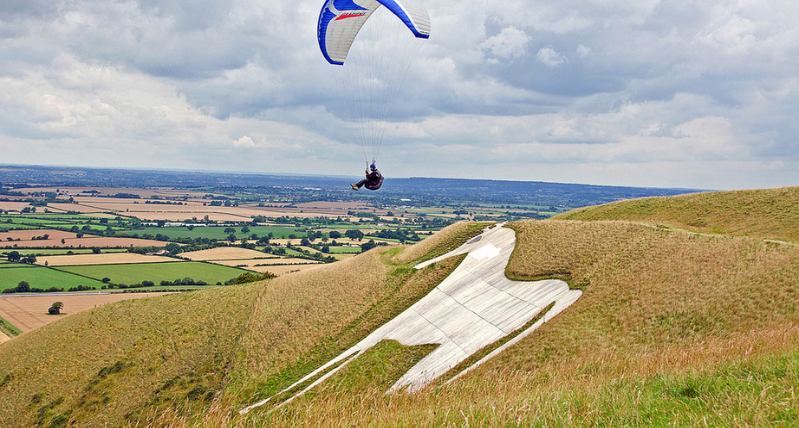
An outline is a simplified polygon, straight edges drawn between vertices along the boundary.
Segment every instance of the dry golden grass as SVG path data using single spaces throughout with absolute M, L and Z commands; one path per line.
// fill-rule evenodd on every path
M 267 272 L 279 276 L 321 268 L 325 264 L 313 263 L 305 263 L 307 264 L 285 265 L 254 266 L 246 268 L 249 270 L 265 273 Z
M 716 192 L 667 197 L 646 198 L 628 201 L 622 201 L 595 207 L 582 208 L 557 216 L 558 219 L 573 220 L 618 220 L 641 221 L 651 223 L 661 223 L 697 231 L 799 242 L 799 186 L 771 189 Z
M 75 421 L 77 426 L 119 426 L 125 424 L 127 414 L 135 421 L 137 413 L 175 401 L 174 408 L 181 408 L 183 401 L 206 410 L 210 404 L 200 397 L 194 400 L 169 385 L 186 385 L 211 392 L 221 390 L 226 368 L 234 356 L 242 327 L 250 311 L 260 285 L 225 287 L 146 299 L 125 301 L 78 313 L 30 333 L 26 333 L 0 346 L 0 381 L 4 380 L 0 392 L 3 410 L 0 414 L 0 427 L 16 427 L 47 426 L 60 415 Z
M 321 338 L 334 335 L 350 324 L 386 293 L 386 278 L 389 268 L 381 262 L 381 252 L 371 251 L 358 257 L 312 270 L 298 273 L 272 280 L 269 287 L 262 289 L 242 340 L 242 358 L 237 361 L 233 376 L 245 395 L 239 398 L 249 399 L 258 385 L 287 367 L 296 364 L 302 356 L 319 344 Z
M 514 227 L 519 231 L 519 243 L 507 270 L 517 276 L 532 276 L 560 273 L 569 273 L 575 286 L 588 286 L 583 297 L 569 309 L 568 316 L 559 318 L 546 330 L 554 336 L 562 333 L 553 355 L 578 355 L 582 352 L 598 353 L 624 348 L 638 351 L 677 345 L 692 345 L 701 340 L 754 331 L 781 322 L 790 322 L 796 319 L 795 304 L 799 291 L 799 248 L 764 243 L 753 239 L 698 236 L 690 233 L 662 231 L 639 225 L 619 222 L 583 222 L 548 221 L 516 223 Z M 565 330 L 580 331 L 579 340 Z
M 642 225 L 618 222 L 573 222 L 551 221 L 516 223 L 520 241 L 509 268 L 515 275 L 529 277 L 568 272 L 576 284 L 588 285 L 584 296 L 565 312 L 528 337 L 466 377 L 446 387 L 434 387 L 417 394 L 383 396 L 381 391 L 321 396 L 246 421 L 217 414 L 214 424 L 240 426 L 289 426 L 299 423 L 315 426 L 371 426 L 522 425 L 579 426 L 643 424 L 693 426 L 710 416 L 717 426 L 758 426 L 769 422 L 773 412 L 785 405 L 799 415 L 799 404 L 790 390 L 797 378 L 799 358 L 790 357 L 799 344 L 799 315 L 795 312 L 799 286 L 799 250 L 795 246 L 775 245 L 752 239 L 698 236 L 690 233 L 662 231 Z M 744 375 L 729 375 L 730 370 L 751 365 L 762 371 L 752 392 L 729 384 Z M 788 352 L 788 377 L 776 365 L 774 378 L 767 378 L 773 360 Z M 688 407 L 681 394 L 692 394 L 695 383 L 702 400 Z M 767 399 L 760 399 L 762 389 L 769 391 Z

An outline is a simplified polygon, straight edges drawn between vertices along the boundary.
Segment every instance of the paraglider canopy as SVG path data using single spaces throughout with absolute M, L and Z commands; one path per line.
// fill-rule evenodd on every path
M 400 100 L 408 100 L 410 91 L 403 83 L 418 55 L 418 50 L 430 36 L 430 16 L 419 0 L 326 0 L 319 14 L 317 33 L 320 50 L 326 60 L 331 64 L 343 67 L 330 67 L 330 75 L 337 77 L 337 86 L 326 88 L 347 95 L 336 99 L 345 99 L 351 108 L 352 117 L 357 118 L 358 126 L 352 129 L 357 132 L 367 169 L 371 158 L 373 163 L 378 157 L 387 125 L 393 118 L 393 106 Z M 335 114 L 345 114 L 337 107 Z
M 430 19 L 427 11 L 418 0 L 327 0 L 320 13 L 317 32 L 319 45 L 323 55 L 333 65 L 343 65 L 350 49 L 357 34 L 369 18 L 380 6 L 384 6 L 400 19 L 411 32 L 418 38 L 429 38 L 430 30 Z

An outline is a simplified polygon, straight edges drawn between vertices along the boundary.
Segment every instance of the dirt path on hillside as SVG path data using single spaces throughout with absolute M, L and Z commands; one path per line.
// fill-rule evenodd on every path
M 9 340 L 11 339 L 3 333 L 1 332 L 0 332 L 0 344 L 1 344 Z
M 168 293 L 112 293 L 107 294 L 38 295 L 12 296 L 0 296 L 0 316 L 4 319 L 23 332 L 31 331 L 75 313 L 110 303 L 126 300 L 143 298 L 163 295 Z M 48 315 L 47 310 L 57 300 L 64 304 L 63 315 Z

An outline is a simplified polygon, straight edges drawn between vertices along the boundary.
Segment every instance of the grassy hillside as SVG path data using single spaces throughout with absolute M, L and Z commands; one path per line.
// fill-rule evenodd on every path
M 660 223 L 704 232 L 799 242 L 799 186 L 773 189 L 733 191 L 695 194 L 670 197 L 655 197 L 624 201 L 593 207 L 582 208 L 559 215 L 555 219 L 572 220 L 621 220 Z
M 75 315 L 15 339 L 0 346 L 0 402 L 4 403 L 0 418 L 0 426 L 63 426 L 66 422 L 89 426 L 148 425 L 187 423 L 203 424 L 204 415 L 229 415 L 229 411 L 276 392 L 313 370 L 316 366 L 354 344 L 422 297 L 459 264 L 458 258 L 422 271 L 390 261 L 402 248 L 376 250 L 339 263 L 245 287 L 225 287 L 109 305 Z M 461 241 L 480 232 L 480 224 L 454 227 L 442 234 L 462 237 Z
M 478 226 L 459 225 L 418 246 L 370 252 L 342 262 L 248 287 L 213 290 L 110 306 L 74 316 L 0 345 L 0 402 L 8 403 L 0 415 L 0 425 L 27 426 L 40 421 L 42 426 L 74 420 L 78 425 L 199 426 L 678 426 L 799 426 L 799 303 L 799 246 L 767 242 L 763 238 L 793 239 L 785 226 L 795 214 L 778 206 L 741 208 L 730 198 L 737 192 L 695 195 L 708 212 L 703 226 L 689 224 L 691 216 L 701 215 L 681 197 L 656 201 L 661 208 L 625 221 L 532 221 L 513 223 L 519 240 L 506 272 L 521 279 L 561 274 L 585 292 L 575 304 L 509 349 L 452 384 L 435 384 L 415 394 L 384 394 L 386 385 L 429 350 L 385 341 L 305 396 L 282 408 L 265 406 L 243 417 L 236 410 L 270 396 L 350 346 L 419 298 L 457 266 L 457 258 L 420 271 L 411 269 L 414 262 L 443 252 L 477 232 Z M 774 195 L 792 188 L 743 193 L 738 204 L 751 200 L 774 200 Z M 670 224 L 717 234 L 700 234 L 640 223 Z M 726 216 L 710 208 L 725 205 Z M 51 345 L 66 337 L 62 350 Z M 669 200 L 684 209 L 668 208 Z M 730 215 L 748 215 L 746 222 Z
M 0 401 L 4 410 L 0 413 L 0 427 L 63 426 L 66 421 L 73 421 L 79 426 L 117 425 L 137 421 L 140 413 L 166 407 L 189 411 L 206 408 L 223 385 L 224 377 L 236 352 L 238 341 L 260 286 L 233 286 L 117 303 L 76 314 L 32 332 L 23 334 L 0 346 Z
M 416 395 L 383 396 L 381 391 L 311 396 L 254 421 L 255 426 L 288 425 L 300 420 L 313 426 L 435 426 L 472 424 L 482 426 L 624 426 L 657 425 L 696 426 L 705 420 L 712 426 L 798 425 L 799 407 L 794 389 L 799 378 L 799 280 L 799 250 L 795 246 L 770 244 L 746 238 L 711 237 L 664 231 L 642 225 L 618 222 L 580 222 L 546 221 L 514 223 L 520 241 L 509 268 L 514 275 L 534 277 L 556 273 L 570 275 L 575 285 L 587 285 L 585 293 L 572 307 L 502 354 L 452 385 L 432 387 Z

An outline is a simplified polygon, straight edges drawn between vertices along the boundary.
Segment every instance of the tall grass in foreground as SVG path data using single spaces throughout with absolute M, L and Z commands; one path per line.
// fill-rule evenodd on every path
M 799 352 L 791 350 L 772 353 L 765 352 L 716 364 L 659 373 L 622 375 L 611 378 L 584 372 L 569 372 L 570 366 L 534 374 L 523 372 L 491 373 L 465 380 L 442 390 L 418 393 L 386 395 L 378 388 L 356 391 L 332 391 L 275 411 L 258 419 L 238 418 L 229 414 L 207 413 L 198 422 L 168 414 L 161 414 L 161 426 L 281 427 L 286 426 L 311 426 L 326 427 L 375 426 L 452 426 L 597 427 L 668 426 L 685 427 L 708 426 L 742 427 L 795 426 L 799 423 L 799 403 L 795 389 L 799 381 Z M 796 326 L 788 335 L 797 337 Z

